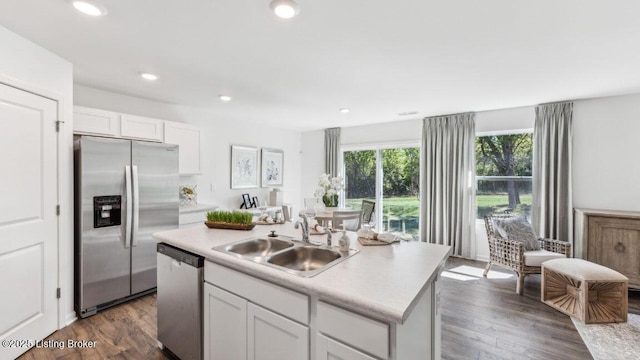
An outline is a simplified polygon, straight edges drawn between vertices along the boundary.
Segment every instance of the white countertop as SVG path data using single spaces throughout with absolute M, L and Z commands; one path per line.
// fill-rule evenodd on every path
M 204 225 L 155 233 L 154 237 L 161 241 L 201 255 L 208 260 L 274 283 L 362 313 L 368 314 L 391 322 L 404 323 L 413 307 L 418 296 L 429 283 L 433 281 L 442 268 L 450 253 L 450 247 L 419 242 L 402 242 L 384 246 L 363 246 L 357 241 L 355 233 L 351 233 L 351 247 L 360 250 L 359 253 L 311 278 L 304 278 L 270 267 L 211 249 L 214 247 L 252 237 L 266 236 L 273 229 L 279 234 L 300 237 L 300 230 L 294 230 L 292 222 L 279 225 L 258 225 L 250 231 L 210 229 Z M 311 235 L 313 241 L 326 241 L 326 235 Z M 337 242 L 339 233 L 334 235 L 334 242 Z
M 195 205 L 191 205 L 183 206 L 179 207 L 179 213 L 184 213 L 204 211 L 210 211 L 215 209 L 219 207 L 217 205 L 209 204 L 197 204 Z

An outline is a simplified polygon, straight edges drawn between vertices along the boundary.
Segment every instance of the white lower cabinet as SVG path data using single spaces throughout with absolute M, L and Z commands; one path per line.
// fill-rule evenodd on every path
M 388 359 L 390 354 L 390 328 L 389 324 L 358 314 L 337 306 L 322 301 L 318 301 L 317 306 L 317 327 L 319 332 L 332 338 L 337 339 L 343 344 L 355 349 L 359 349 L 380 359 Z
M 204 287 L 204 358 L 212 360 L 226 360 L 230 359 L 247 360 L 247 300 L 225 291 L 205 282 Z
M 209 360 L 308 360 L 310 356 L 308 319 L 309 313 L 308 296 L 296 292 L 207 261 L 205 265 L 204 304 L 204 359 Z
M 316 334 L 316 353 L 315 360 L 378 360 L 346 345 L 324 336 L 320 334 Z
M 247 340 L 248 360 L 297 360 L 309 358 L 309 328 L 249 302 L 248 307 L 248 332 Z
M 437 277 L 417 295 L 412 309 L 401 324 L 378 319 L 367 314 L 347 309 L 314 296 L 306 295 L 206 260 L 205 264 L 204 335 L 204 359 L 264 360 L 435 360 L 440 358 L 440 343 L 439 278 Z

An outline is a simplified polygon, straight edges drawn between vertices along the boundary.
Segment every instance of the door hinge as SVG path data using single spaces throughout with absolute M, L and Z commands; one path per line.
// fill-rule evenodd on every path
M 58 288 L 56 290 L 56 296 L 59 300 L 61 297 L 61 290 L 62 289 Z
M 57 120 L 55 123 L 56 125 L 56 132 L 60 132 L 60 127 L 63 122 L 64 124 L 64 121 Z
M 59 216 L 61 212 L 61 208 L 60 205 L 56 205 L 56 215 Z

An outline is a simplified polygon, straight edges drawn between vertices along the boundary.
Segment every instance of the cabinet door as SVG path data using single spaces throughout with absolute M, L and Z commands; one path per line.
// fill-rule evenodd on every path
M 249 302 L 248 307 L 248 360 L 298 360 L 309 359 L 309 331 L 307 327 L 299 324 L 267 310 Z
M 247 302 L 246 300 L 207 283 L 204 283 L 204 358 L 208 360 L 226 360 L 231 359 L 246 360 L 247 356 Z
M 434 324 L 433 329 L 434 332 L 432 340 L 433 353 L 433 359 L 441 359 L 441 351 L 442 333 L 441 329 L 442 323 L 442 315 L 440 306 L 441 292 L 440 288 L 441 284 L 441 273 L 439 273 L 433 284 L 432 313 L 432 323 Z
M 74 114 L 73 129 L 74 133 L 83 134 L 90 134 L 110 136 L 116 137 L 119 136 L 119 123 L 120 115 L 116 113 L 107 111 L 77 106 L 74 106 Z
M 156 119 L 126 114 L 121 114 L 121 137 L 125 138 L 149 140 L 160 142 L 163 140 L 164 121 Z
M 376 360 L 376 359 L 343 344 L 319 334 L 316 334 L 316 360 Z
M 588 260 L 602 265 L 617 271 L 621 273 L 629 278 L 628 283 L 630 287 L 640 287 L 640 219 L 636 218 L 624 218 L 601 216 L 590 216 L 588 220 Z
M 164 126 L 164 143 L 179 145 L 179 170 L 180 174 L 201 174 L 200 163 L 200 130 L 197 128 L 189 125 L 173 122 L 165 121 Z

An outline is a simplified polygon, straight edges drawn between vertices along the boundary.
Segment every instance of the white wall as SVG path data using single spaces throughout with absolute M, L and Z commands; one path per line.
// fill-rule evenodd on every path
M 207 110 L 152 101 L 79 85 L 75 85 L 74 100 L 77 105 L 186 123 L 199 127 L 201 131 L 201 159 L 202 175 L 180 177 L 181 186 L 197 184 L 198 199 L 199 203 L 209 203 L 231 209 L 238 208 L 241 202 L 241 194 L 246 193 L 264 199 L 268 197 L 269 188 L 234 190 L 230 189 L 230 145 L 240 145 L 267 148 L 280 149 L 284 151 L 284 176 L 282 189 L 284 202 L 294 204 L 294 209 L 299 208 L 301 176 L 303 172 L 301 165 L 301 136 L 299 132 L 253 123 L 235 121 L 231 122 L 220 119 Z
M 577 101 L 574 103 L 573 128 L 573 192 L 574 208 L 583 208 L 640 211 L 640 166 L 637 158 L 640 153 L 640 94 Z
M 59 166 L 61 180 L 59 190 L 59 199 L 61 208 L 58 257 L 59 261 L 59 281 L 58 285 L 61 289 L 61 299 L 59 303 L 58 328 L 62 327 L 76 318 L 73 309 L 73 198 L 72 165 L 73 161 L 72 146 L 72 109 L 73 89 L 72 85 L 73 73 L 72 64 L 41 47 L 19 36 L 0 26 L 0 82 L 57 100 L 59 106 L 58 113 L 59 119 L 65 122 L 61 131 L 59 149 L 61 155 Z

